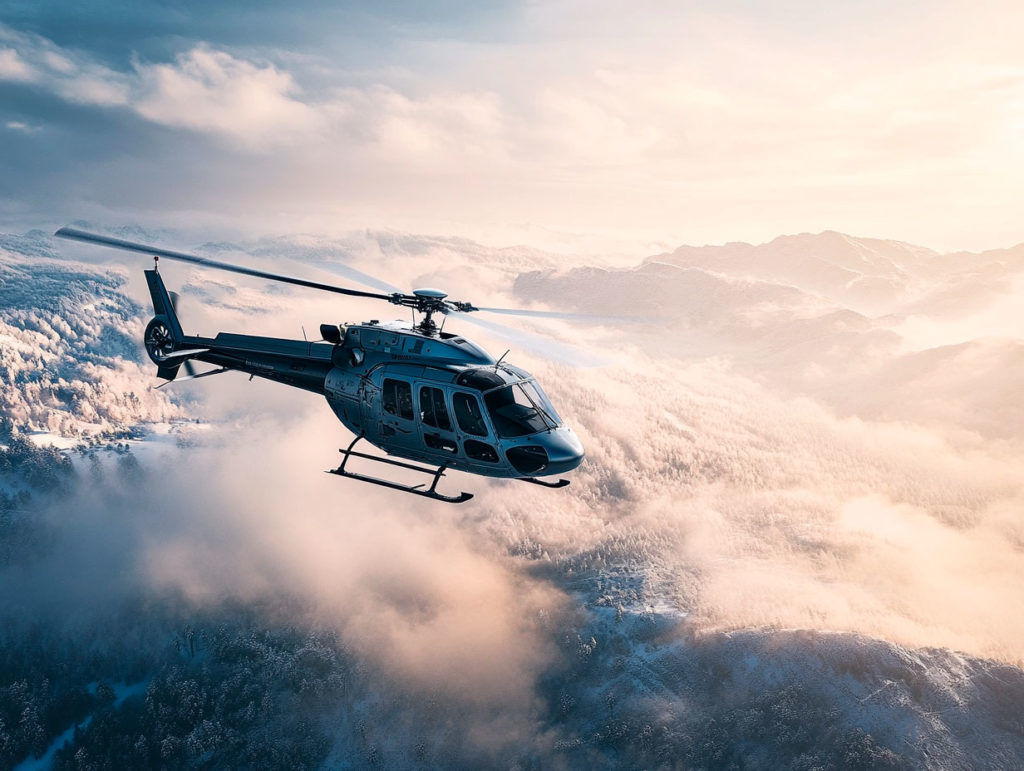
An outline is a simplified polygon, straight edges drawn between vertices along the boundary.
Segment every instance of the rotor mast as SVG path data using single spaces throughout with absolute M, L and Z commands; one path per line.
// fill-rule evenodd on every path
M 447 294 L 440 290 L 432 288 L 414 289 L 412 295 L 395 293 L 390 296 L 390 303 L 411 308 L 423 316 L 422 320 L 414 327 L 424 335 L 433 336 L 438 333 L 438 327 L 432 317 L 436 313 L 448 314 L 451 310 L 466 312 L 477 309 L 470 303 L 446 300 Z

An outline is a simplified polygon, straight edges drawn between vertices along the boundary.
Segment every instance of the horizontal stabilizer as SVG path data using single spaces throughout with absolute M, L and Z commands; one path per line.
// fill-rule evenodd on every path
M 171 352 L 172 353 L 163 354 L 164 358 L 179 358 L 196 356 L 208 352 L 210 348 L 197 348 L 193 349 L 184 349 Z
M 229 368 L 225 367 L 192 375 L 188 375 L 184 377 L 174 380 L 175 383 L 179 383 L 223 373 L 232 370 Z M 156 387 L 158 389 L 170 384 L 169 381 L 168 383 L 164 383 Z

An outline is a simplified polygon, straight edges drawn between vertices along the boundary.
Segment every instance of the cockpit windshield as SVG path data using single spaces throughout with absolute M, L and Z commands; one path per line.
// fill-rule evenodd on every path
M 530 380 L 521 384 L 524 389 L 531 400 L 544 415 L 552 421 L 557 426 L 563 422 L 543 390 L 535 380 Z
M 508 364 L 498 364 L 491 367 L 474 368 L 463 371 L 456 380 L 457 385 L 472 388 L 482 392 L 487 410 L 495 429 L 500 437 L 509 438 L 524 436 L 560 426 L 561 420 L 543 391 L 528 372 Z
M 496 431 L 501 438 L 512 438 L 531 434 L 554 428 L 560 424 L 560 420 L 544 394 L 531 380 L 491 390 L 483 396 Z

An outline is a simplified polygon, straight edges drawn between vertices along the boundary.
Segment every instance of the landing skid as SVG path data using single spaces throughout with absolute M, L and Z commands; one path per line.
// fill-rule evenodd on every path
M 339 450 L 344 457 L 339 467 L 328 471 L 329 473 L 421 496 L 448 503 L 462 503 L 471 499 L 474 495 L 463 491 L 457 496 L 447 496 L 437 492 L 436 487 L 448 466 L 443 465 L 436 469 L 354 451 L 354 446 L 364 437 L 360 435 L 355 438 L 346 449 Z M 426 483 L 412 486 L 349 471 L 344 467 L 352 456 L 367 460 L 399 467 L 434 476 L 428 489 L 423 489 Z
M 519 480 L 552 489 L 562 488 L 569 485 L 571 481 L 564 479 L 560 479 L 556 482 L 548 482 L 537 478 L 527 477 L 523 477 Z

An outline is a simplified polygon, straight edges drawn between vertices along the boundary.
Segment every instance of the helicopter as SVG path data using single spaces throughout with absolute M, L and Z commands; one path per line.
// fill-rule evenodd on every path
M 143 343 L 160 379 L 173 382 L 183 368 L 186 374 L 178 382 L 237 371 L 323 395 L 341 423 L 354 435 L 338 466 L 327 473 L 449 503 L 464 503 L 474 494 L 443 495 L 436 487 L 449 468 L 483 476 L 518 480 L 549 488 L 566 487 L 570 481 L 542 479 L 571 471 L 581 464 L 585 451 L 574 431 L 565 425 L 536 379 L 526 371 L 494 357 L 464 336 L 443 330 L 434 317 L 479 312 L 565 317 L 573 314 L 476 307 L 472 303 L 449 300 L 444 290 L 417 288 L 411 294 L 370 292 L 287 276 L 66 227 L 55 232 L 55 236 L 145 254 L 154 258 L 154 268 L 144 271 L 155 312 L 145 329 Z M 159 271 L 159 258 L 168 259 L 344 295 L 378 299 L 413 310 L 413 322 L 372 320 L 353 324 L 320 324 L 321 340 L 314 342 L 222 332 L 213 338 L 185 335 L 176 310 L 175 294 L 167 291 Z M 426 474 L 430 480 L 416 486 L 347 469 L 352 458 Z M 385 452 L 389 458 L 362 452 L 355 449 L 362 440 Z M 192 362 L 208 363 L 216 368 L 197 374 Z

